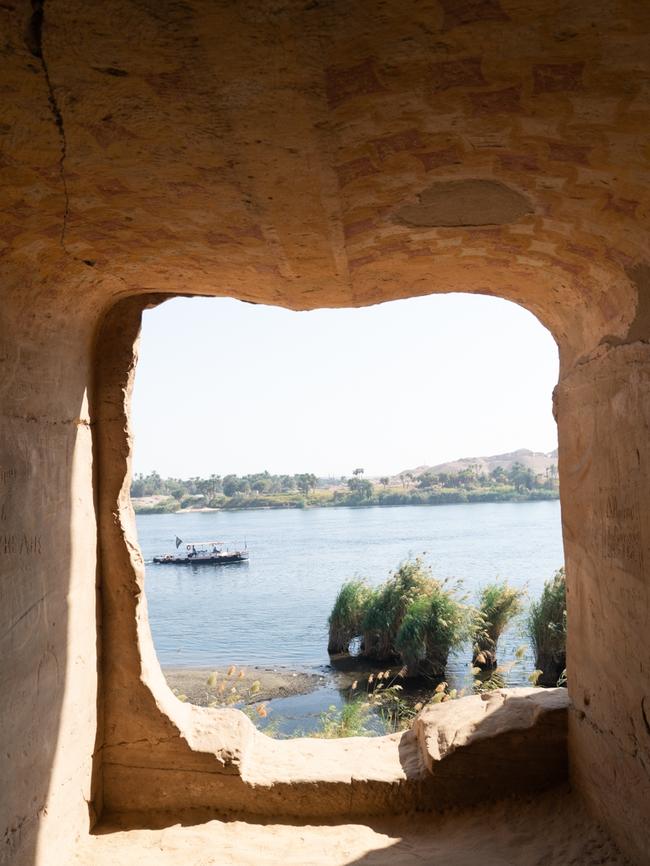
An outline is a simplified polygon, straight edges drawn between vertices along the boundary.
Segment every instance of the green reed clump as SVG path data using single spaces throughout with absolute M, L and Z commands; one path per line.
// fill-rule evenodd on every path
M 536 657 L 536 666 L 541 672 L 537 681 L 539 685 L 555 686 L 561 678 L 566 666 L 566 586 L 565 571 L 562 567 L 555 574 L 552 579 L 546 582 L 539 600 L 531 604 L 527 622 L 527 629 Z
M 524 591 L 510 586 L 506 581 L 492 583 L 485 586 L 480 595 L 479 604 L 479 615 L 474 636 L 473 664 L 483 670 L 493 670 L 497 665 L 497 646 L 499 639 L 511 620 L 522 613 Z
M 328 621 L 329 627 L 328 654 L 347 653 L 351 641 L 362 634 L 363 628 L 363 621 L 374 591 L 362 580 L 356 579 L 344 583 L 337 596 Z
M 403 663 L 411 676 L 441 677 L 444 673 L 450 651 L 469 639 L 474 629 L 476 611 L 464 603 L 458 596 L 458 585 L 448 585 L 446 581 L 441 582 L 433 580 L 427 592 L 409 605 L 397 634 L 395 644 Z
M 430 570 L 419 557 L 403 563 L 391 577 L 375 591 L 369 601 L 363 621 L 363 656 L 379 661 L 399 661 L 400 653 L 396 645 L 397 636 L 407 611 L 416 600 L 428 596 L 433 592 L 437 582 L 432 576 Z
M 342 587 L 329 620 L 330 627 L 329 652 L 346 652 L 352 638 L 362 634 L 361 656 L 377 661 L 397 662 L 403 665 L 407 676 L 438 676 L 443 672 L 450 650 L 466 640 L 474 630 L 475 610 L 466 605 L 458 593 L 459 585 L 436 580 L 421 559 L 417 558 L 403 563 L 391 577 L 375 590 L 371 589 L 362 581 L 350 581 Z

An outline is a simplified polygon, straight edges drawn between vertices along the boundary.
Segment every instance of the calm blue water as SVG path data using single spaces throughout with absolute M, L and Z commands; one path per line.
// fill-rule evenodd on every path
M 146 592 L 154 641 L 162 666 L 271 665 L 304 669 L 327 665 L 327 618 L 341 583 L 353 576 L 363 576 L 376 585 L 407 556 L 422 554 L 439 578 L 460 578 L 473 599 L 481 586 L 498 576 L 527 589 L 532 598 L 538 596 L 544 583 L 563 563 L 559 501 L 548 502 L 426 506 L 249 511 L 137 516 L 137 527 L 146 565 Z M 250 563 L 223 567 L 160 566 L 149 562 L 155 554 L 173 552 L 175 535 L 187 540 L 248 541 Z M 525 642 L 520 624 L 512 626 L 502 640 L 500 660 L 511 658 L 515 648 Z M 469 648 L 450 661 L 451 679 L 464 679 L 469 659 Z M 529 655 L 511 682 L 524 682 L 533 665 Z

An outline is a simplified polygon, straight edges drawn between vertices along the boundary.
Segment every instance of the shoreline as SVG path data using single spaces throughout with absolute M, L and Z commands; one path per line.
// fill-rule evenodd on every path
M 187 702 L 200 706 L 207 706 L 214 700 L 225 703 L 225 698 L 233 693 L 232 688 L 237 690 L 237 703 L 247 705 L 273 700 L 279 698 L 308 694 L 325 685 L 328 679 L 325 673 L 311 673 L 279 667 L 247 666 L 242 667 L 221 665 L 213 667 L 189 666 L 162 666 L 162 672 L 171 690 L 178 696 L 184 696 Z
M 360 685 L 355 695 L 361 696 L 368 689 L 368 678 L 385 669 L 390 670 L 390 680 L 398 681 L 405 694 L 413 700 L 421 699 L 426 700 L 437 680 L 433 684 L 422 677 L 403 681 L 398 674 L 399 666 L 394 665 L 389 668 L 371 660 L 344 655 L 332 656 L 330 665 L 316 669 L 312 672 L 288 668 L 257 665 L 240 667 L 223 665 L 214 667 L 200 666 L 162 666 L 162 671 L 168 685 L 177 697 L 198 706 L 210 706 L 211 702 L 217 700 L 220 707 L 229 705 L 243 707 L 274 701 L 278 699 L 315 694 L 322 689 L 333 688 L 342 693 L 347 693 L 353 683 Z M 226 699 L 234 687 L 237 691 L 237 698 L 230 703 Z M 250 687 L 257 682 L 258 686 L 254 690 Z M 211 684 L 207 683 L 212 674 Z

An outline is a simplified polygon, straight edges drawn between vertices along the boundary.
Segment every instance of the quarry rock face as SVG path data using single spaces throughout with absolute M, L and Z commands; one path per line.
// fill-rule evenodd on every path
M 645 5 L 476 0 L 359 4 L 248 0 L 242 3 L 45 0 L 0 2 L 0 292 L 0 659 L 3 700 L 0 721 L 0 809 L 5 864 L 70 863 L 73 849 L 102 813 L 152 808 L 225 810 L 235 804 L 251 813 L 335 815 L 351 790 L 360 790 L 366 813 L 432 806 L 428 763 L 435 738 L 412 734 L 400 745 L 335 744 L 342 753 L 313 746 L 265 743 L 242 716 L 182 706 L 164 685 L 147 624 L 143 566 L 128 498 L 130 463 L 129 402 L 141 310 L 176 294 L 217 295 L 298 309 L 356 306 L 435 292 L 461 291 L 497 295 L 524 305 L 550 329 L 558 344 L 562 367 L 555 395 L 568 597 L 568 758 L 572 788 L 635 863 L 647 862 L 650 777 L 649 508 L 650 339 L 648 212 L 650 93 L 648 82 L 650 14 Z M 485 721 L 508 716 L 514 729 L 494 729 L 514 750 L 524 717 L 554 738 L 556 710 L 527 697 L 507 698 Z M 474 735 L 441 764 L 466 756 L 479 775 L 492 759 Z M 509 718 L 514 699 L 528 709 Z

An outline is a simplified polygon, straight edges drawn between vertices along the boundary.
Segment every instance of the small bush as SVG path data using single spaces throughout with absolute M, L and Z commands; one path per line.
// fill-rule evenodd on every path
M 393 674 L 388 670 L 370 675 L 362 691 L 357 691 L 359 684 L 356 680 L 351 686 L 346 704 L 340 710 L 333 705 L 325 712 L 320 714 L 320 726 L 318 730 L 308 735 L 317 738 L 333 738 L 357 736 L 373 736 L 406 730 L 422 707 L 422 703 L 411 704 L 401 696 L 402 686 L 395 681 L 402 678 L 405 673 L 403 669 Z
M 483 670 L 490 670 L 495 668 L 497 664 L 497 645 L 500 637 L 510 621 L 522 612 L 522 600 L 525 592 L 508 585 L 507 581 L 488 584 L 481 592 L 479 603 L 479 614 L 478 627 L 474 636 L 473 664 Z
M 346 704 L 339 711 L 334 704 L 329 707 L 327 711 L 320 714 L 320 730 L 309 735 L 312 737 L 328 739 L 346 737 L 371 735 L 375 733 L 368 728 L 370 713 L 370 704 L 362 698 L 358 697 Z
M 560 568 L 552 579 L 546 582 L 540 600 L 531 604 L 526 628 L 536 655 L 536 666 L 541 672 L 537 683 L 546 686 L 555 686 L 559 681 L 566 666 L 566 584 L 564 568 Z

